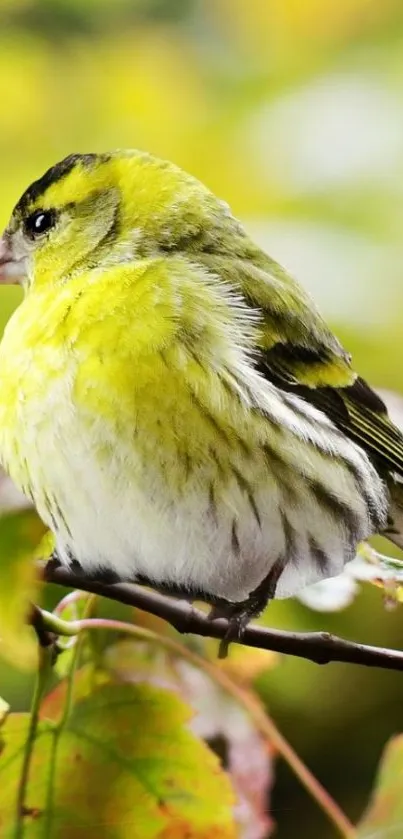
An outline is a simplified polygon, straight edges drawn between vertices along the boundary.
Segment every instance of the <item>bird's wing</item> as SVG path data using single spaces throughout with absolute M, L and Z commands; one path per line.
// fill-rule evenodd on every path
M 395 471 L 403 475 L 403 435 L 388 417 L 386 407 L 378 395 L 353 370 L 350 357 L 326 325 L 307 293 L 276 263 L 257 249 L 246 256 L 205 254 L 204 264 L 234 285 L 235 281 L 247 303 L 264 318 L 259 338 L 256 364 L 261 373 L 280 388 L 297 394 L 324 412 L 348 436 L 364 448 L 381 469 Z

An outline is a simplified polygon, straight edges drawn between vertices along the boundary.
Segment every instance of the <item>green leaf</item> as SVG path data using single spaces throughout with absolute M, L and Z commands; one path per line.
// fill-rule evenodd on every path
M 187 728 L 191 711 L 173 693 L 147 685 L 106 685 L 97 689 L 88 697 L 76 703 L 66 725 L 59 733 L 51 723 L 43 721 L 39 724 L 25 800 L 24 839 L 172 839 L 235 839 L 236 833 L 232 810 L 234 802 L 230 784 L 217 759 Z M 27 715 L 12 715 L 4 727 L 4 748 L 0 758 L 0 787 L 1 791 L 0 832 L 2 839 L 13 839 L 15 832 L 15 800 L 28 722 Z
M 104 654 L 104 665 L 111 675 L 127 682 L 145 680 L 149 683 L 168 686 L 193 707 L 195 714 L 190 723 L 191 730 L 209 743 L 223 759 L 237 797 L 237 803 L 234 813 L 240 836 L 256 839 L 268 839 L 273 825 L 269 810 L 271 785 L 273 781 L 273 759 L 248 714 L 233 698 L 228 695 L 205 673 L 187 662 L 153 646 L 128 639 L 119 641 L 107 649 Z M 243 683 L 267 669 L 269 663 L 273 665 L 273 655 L 260 650 L 248 650 L 252 655 L 248 665 L 246 654 L 234 659 L 232 650 L 230 658 L 219 664 L 220 668 L 230 673 L 232 677 Z M 244 648 L 234 647 L 242 653 Z
M 359 827 L 357 839 L 397 839 L 403 836 L 403 799 L 402 795 L 403 783 L 403 734 L 391 739 L 386 747 L 382 757 L 375 788 L 369 807 Z
M 21 667 L 33 667 L 36 663 L 36 647 L 33 632 L 26 625 L 29 603 L 35 597 L 36 585 L 36 574 L 32 556 L 45 531 L 45 527 L 33 509 L 5 513 L 0 519 L 0 653 L 15 665 Z

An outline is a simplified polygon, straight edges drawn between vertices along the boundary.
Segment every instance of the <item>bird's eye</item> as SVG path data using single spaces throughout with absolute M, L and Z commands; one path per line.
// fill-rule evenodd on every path
M 50 210 L 38 210 L 30 215 L 25 221 L 24 224 L 25 233 L 31 238 L 36 238 L 46 233 L 54 226 L 56 219 L 54 211 Z

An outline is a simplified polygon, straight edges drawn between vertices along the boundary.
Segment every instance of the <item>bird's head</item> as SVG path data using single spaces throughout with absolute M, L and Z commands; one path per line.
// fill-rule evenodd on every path
M 74 154 L 55 165 L 25 191 L 15 208 L 0 243 L 0 283 L 21 283 L 25 288 L 67 280 L 74 273 L 116 263 L 192 247 L 203 237 L 216 242 L 220 230 L 234 223 L 225 205 L 195 179 L 174 165 L 137 151 L 119 151 L 108 154 Z

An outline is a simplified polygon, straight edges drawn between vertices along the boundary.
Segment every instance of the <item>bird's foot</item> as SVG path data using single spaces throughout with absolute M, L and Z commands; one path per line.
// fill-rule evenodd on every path
M 213 605 L 208 616 L 209 620 L 213 621 L 224 617 L 228 622 L 228 627 L 225 635 L 220 643 L 218 657 L 222 659 L 226 658 L 228 654 L 229 644 L 240 640 L 250 620 L 259 616 L 267 605 L 268 598 L 257 596 L 252 592 L 246 600 L 235 603 L 223 601 Z
M 209 614 L 209 620 L 216 620 L 224 617 L 228 622 L 228 629 L 220 644 L 218 657 L 222 659 L 227 657 L 230 643 L 241 639 L 250 620 L 259 617 L 266 607 L 269 601 L 274 598 L 278 580 L 284 568 L 284 563 L 281 558 L 272 568 L 269 573 L 263 580 L 249 595 L 245 600 L 236 603 L 219 599 L 212 607 Z

